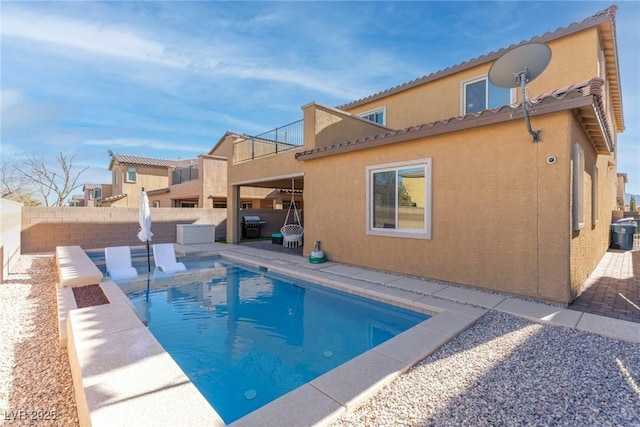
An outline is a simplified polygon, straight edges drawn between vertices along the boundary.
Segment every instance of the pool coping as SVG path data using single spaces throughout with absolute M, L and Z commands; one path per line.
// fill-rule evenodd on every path
M 374 271 L 330 262 L 323 264 L 304 264 L 304 258 L 273 253 L 259 249 L 241 250 L 234 246 L 201 252 L 209 256 L 218 256 L 380 301 L 430 314 L 431 318 L 311 381 L 230 424 L 236 426 L 316 425 L 329 423 L 362 404 L 377 391 L 470 326 L 489 310 L 498 310 L 536 321 L 579 329 L 640 343 L 639 325 L 619 320 L 606 328 L 586 314 L 547 304 L 525 301 L 518 298 L 453 286 L 427 280 Z M 59 289 L 57 293 L 62 346 L 65 329 L 80 425 L 130 425 L 132 421 L 147 425 L 226 425 L 173 360 L 163 349 L 134 313 L 133 304 L 112 280 L 106 280 L 100 284 L 111 304 L 77 309 L 72 293 Z

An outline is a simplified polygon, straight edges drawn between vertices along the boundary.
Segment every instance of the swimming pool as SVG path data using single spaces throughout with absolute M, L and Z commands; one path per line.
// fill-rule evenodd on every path
M 185 261 L 190 271 L 177 277 L 154 275 L 147 281 L 146 276 L 119 285 L 135 305 L 151 332 L 225 421 L 229 423 L 283 395 L 430 317 L 430 316 L 401 309 L 239 264 L 221 258 Z M 141 272 L 147 268 L 139 263 Z

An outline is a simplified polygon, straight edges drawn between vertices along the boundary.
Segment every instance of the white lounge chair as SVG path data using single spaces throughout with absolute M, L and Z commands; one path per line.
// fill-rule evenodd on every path
M 177 262 L 176 259 L 174 247 L 172 243 L 165 244 L 153 244 L 153 254 L 156 267 L 162 271 L 168 273 L 173 273 L 181 271 L 186 271 L 185 265 L 181 262 Z
M 288 247 L 299 247 L 303 242 L 303 234 L 304 232 L 303 227 L 297 224 L 289 224 L 281 227 L 281 233 L 283 236 L 283 246 Z
M 118 247 L 109 247 L 105 248 L 105 257 L 107 272 L 108 274 L 113 280 L 128 279 L 138 276 L 138 272 L 132 265 L 130 247 L 128 246 L 120 246 Z

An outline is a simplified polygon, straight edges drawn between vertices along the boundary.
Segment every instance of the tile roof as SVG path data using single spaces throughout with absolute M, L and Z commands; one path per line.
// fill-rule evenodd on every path
M 612 6 L 595 14 L 578 23 L 572 24 L 530 39 L 453 66 L 374 94 L 337 107 L 343 110 L 351 109 L 377 100 L 427 83 L 470 68 L 496 60 L 514 47 L 533 42 L 543 43 L 563 37 L 603 23 L 610 23 L 612 27 L 607 30 L 601 28 L 601 36 L 604 40 L 606 61 L 608 65 L 607 70 L 609 75 L 610 92 L 617 121 L 622 131 L 624 121 L 622 115 L 622 104 L 619 83 L 619 67 L 617 55 L 615 31 L 615 19 L 616 6 Z
M 83 191 L 89 189 L 98 189 L 102 188 L 102 184 L 84 184 L 83 187 Z
M 399 142 L 403 142 L 426 137 L 522 118 L 521 103 L 517 103 L 452 118 L 370 136 L 363 138 L 341 142 L 328 146 L 299 152 L 294 156 L 299 160 L 307 160 L 322 157 Z M 529 100 L 534 107 L 536 116 L 551 112 L 569 109 L 584 109 L 579 112 L 582 123 L 594 146 L 598 152 L 607 153 L 613 150 L 612 128 L 606 116 L 601 97 L 605 81 L 598 77 L 542 94 Z M 592 126 L 593 120 L 597 121 L 597 127 Z
M 101 199 L 104 202 L 111 202 L 119 200 L 128 196 L 127 195 L 126 193 L 124 194 L 120 194 L 111 196 Z
M 112 158 L 111 162 L 117 161 L 120 163 L 138 165 L 144 166 L 167 167 L 172 167 L 176 166 L 177 161 L 136 156 L 127 155 L 114 153 L 111 157 Z

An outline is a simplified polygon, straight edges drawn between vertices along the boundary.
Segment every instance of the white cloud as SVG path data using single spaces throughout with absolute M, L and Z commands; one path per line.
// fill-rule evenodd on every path
M 96 54 L 122 58 L 132 60 L 150 62 L 167 66 L 184 68 L 188 65 L 188 61 L 178 57 L 171 57 L 164 46 L 160 43 L 147 39 L 125 29 L 111 28 L 103 24 L 74 20 L 59 16 L 45 15 L 17 9 L 8 9 L 3 11 L 3 24 L 0 30 L 3 37 L 14 37 L 42 43 L 59 45 L 65 48 L 77 49 Z
M 11 88 L 2 88 L 0 91 L 0 112 L 2 119 L 2 133 L 3 139 L 17 131 L 28 130 L 42 123 L 47 122 L 62 114 L 61 110 L 54 106 L 36 102 L 26 97 L 22 91 Z
M 95 20 L 71 18 L 63 15 L 54 15 L 18 7 L 3 9 L 3 24 L 0 28 L 0 34 L 6 40 L 19 39 L 37 43 L 38 47 L 76 61 L 94 61 L 97 55 L 104 60 L 126 61 L 132 65 L 137 64 L 155 66 L 186 72 L 194 72 L 212 79 L 220 78 L 285 83 L 343 99 L 358 98 L 368 89 L 357 90 L 363 80 L 362 76 L 352 83 L 351 73 L 342 72 L 339 66 L 330 71 L 316 64 L 328 61 L 346 69 L 353 60 L 353 54 L 344 50 L 345 39 L 330 42 L 325 38 L 320 44 L 317 39 L 308 41 L 316 45 L 314 58 L 306 57 L 307 53 L 302 51 L 289 58 L 287 50 L 261 49 L 256 41 L 255 34 L 238 34 L 231 25 L 224 26 L 228 30 L 223 36 L 213 32 L 205 36 L 178 34 L 168 26 L 164 29 L 160 26 L 136 29 Z M 123 68 L 121 63 L 110 64 L 106 62 L 101 66 L 122 73 L 131 79 L 148 84 L 173 86 L 187 77 L 174 74 L 165 74 L 162 68 Z M 278 15 L 267 13 L 263 16 L 248 21 L 255 23 L 257 19 L 260 24 L 251 27 L 261 28 L 281 25 L 284 18 Z M 154 40 L 141 34 L 146 31 L 155 35 Z M 360 69 L 376 70 L 376 66 L 360 66 Z M 170 44 L 160 42 L 162 38 L 172 40 Z
M 117 147 L 134 148 L 140 148 L 156 150 L 161 150 L 181 152 L 190 152 L 200 154 L 205 150 L 200 146 L 195 146 L 179 143 L 174 143 L 156 140 L 146 139 L 124 138 L 116 138 L 112 139 L 94 139 L 85 141 L 84 144 L 91 146 L 102 146 L 111 148 L 117 150 Z

